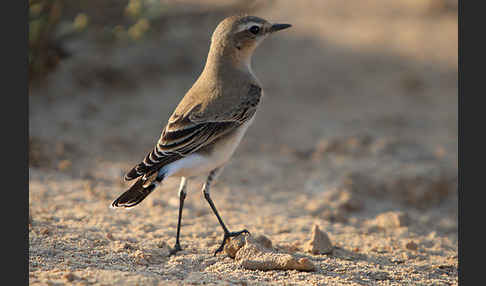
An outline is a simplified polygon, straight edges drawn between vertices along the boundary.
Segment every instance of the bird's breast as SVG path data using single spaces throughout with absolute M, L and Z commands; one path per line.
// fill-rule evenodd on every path
M 226 163 L 230 158 L 241 141 L 248 128 L 251 124 L 253 122 L 253 118 L 252 118 L 233 131 L 219 138 L 209 146 L 208 145 L 207 152 L 208 156 L 214 160 L 222 164 Z

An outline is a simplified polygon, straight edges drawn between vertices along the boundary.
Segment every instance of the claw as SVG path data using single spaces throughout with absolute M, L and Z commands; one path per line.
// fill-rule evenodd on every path
M 169 257 L 176 254 L 177 252 L 182 250 L 181 246 L 179 246 L 181 245 L 177 243 L 174 247 L 174 248 L 171 249 L 168 256 Z
M 216 256 L 216 254 L 222 251 L 223 251 L 225 245 L 227 240 L 232 237 L 234 237 L 238 236 L 243 233 L 247 233 L 250 234 L 250 232 L 248 230 L 244 229 L 245 230 L 234 232 L 225 232 L 222 243 L 221 244 L 219 248 L 215 251 L 214 256 Z

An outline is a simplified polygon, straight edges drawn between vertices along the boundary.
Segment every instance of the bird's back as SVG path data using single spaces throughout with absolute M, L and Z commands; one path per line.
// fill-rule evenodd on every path
M 225 121 L 232 120 L 233 116 L 246 105 L 254 103 L 260 99 L 261 93 L 251 92 L 256 87 L 261 88 L 258 81 L 251 72 L 234 68 L 221 64 L 220 68 L 206 68 L 178 105 L 169 120 L 169 124 L 176 119 L 186 117 L 195 122 L 218 121 Z

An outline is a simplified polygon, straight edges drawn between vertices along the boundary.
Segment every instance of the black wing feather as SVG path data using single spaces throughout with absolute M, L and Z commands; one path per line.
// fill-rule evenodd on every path
M 250 84 L 248 92 L 249 99 L 236 107 L 237 112 L 230 118 L 228 118 L 224 121 L 214 121 L 197 123 L 190 120 L 188 116 L 176 118 L 167 125 L 163 131 L 160 138 L 152 151 L 147 154 L 142 162 L 138 164 L 127 173 L 124 178 L 127 182 L 143 175 L 145 179 L 164 166 L 180 159 L 192 153 L 209 144 L 219 137 L 234 129 L 253 117 L 260 100 L 262 90 L 259 86 Z

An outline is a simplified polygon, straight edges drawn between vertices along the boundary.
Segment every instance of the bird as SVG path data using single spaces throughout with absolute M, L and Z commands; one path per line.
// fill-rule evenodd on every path
M 202 192 L 223 230 L 223 240 L 214 255 L 222 251 L 228 239 L 244 233 L 250 233 L 247 229 L 231 232 L 224 223 L 210 196 L 210 187 L 221 173 L 225 165 L 230 159 L 245 133 L 254 120 L 255 114 L 260 105 L 263 94 L 262 85 L 253 72 L 251 65 L 252 56 L 257 46 L 266 38 L 275 32 L 290 28 L 290 24 L 271 23 L 260 17 L 248 15 L 233 15 L 222 20 L 216 27 L 212 35 L 208 54 L 204 68 L 197 79 L 181 100 L 170 117 L 153 149 L 123 177 L 125 181 L 137 180 L 111 204 L 111 208 L 131 208 L 142 202 L 165 179 L 169 177 L 181 178 L 178 192 L 179 198 L 178 220 L 175 245 L 169 252 L 169 256 L 182 250 L 180 239 L 181 221 L 188 179 L 200 176 L 207 176 L 202 188 Z

